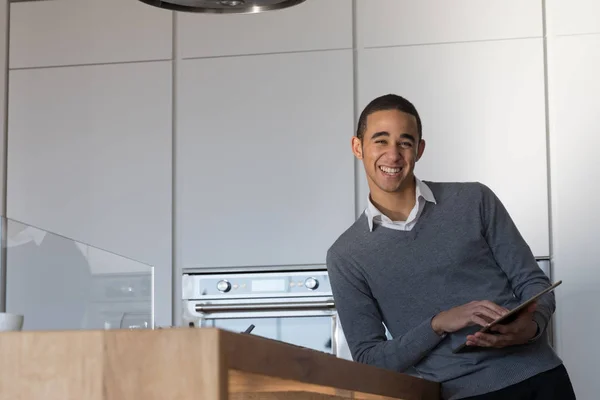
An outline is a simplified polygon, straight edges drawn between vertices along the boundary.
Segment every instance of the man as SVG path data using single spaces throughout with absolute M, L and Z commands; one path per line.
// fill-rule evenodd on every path
M 327 253 L 327 263 L 340 320 L 354 360 L 440 382 L 444 399 L 554 399 L 569 400 L 575 397 L 568 375 L 561 361 L 549 345 L 545 330 L 555 308 L 554 294 L 547 294 L 510 324 L 500 325 L 488 334 L 476 333 L 479 329 L 550 285 L 503 205 L 490 189 L 479 183 L 445 183 L 423 182 L 414 176 L 415 163 L 422 157 L 425 148 L 420 117 L 415 108 L 408 100 L 396 95 L 386 95 L 372 101 L 360 115 L 356 136 L 352 138 L 352 152 L 364 165 L 370 191 L 368 207 L 353 225 L 336 240 Z M 454 353 L 454 349 L 467 342 L 469 351 Z M 386 340 L 386 326 L 394 339 Z

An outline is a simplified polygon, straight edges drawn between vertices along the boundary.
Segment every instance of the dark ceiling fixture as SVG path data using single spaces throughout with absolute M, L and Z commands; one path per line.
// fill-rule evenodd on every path
M 226 14 L 246 14 L 257 13 L 288 8 L 302 3 L 307 0 L 170 0 L 166 1 L 158 0 L 138 0 L 144 3 L 160 8 L 176 11 L 199 13 Z

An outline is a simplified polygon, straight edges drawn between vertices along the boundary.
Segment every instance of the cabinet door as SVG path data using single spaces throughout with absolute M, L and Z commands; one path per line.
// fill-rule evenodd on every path
M 549 22 L 550 33 L 558 35 L 566 35 L 600 33 L 600 2 L 597 0 L 547 0 L 547 6 L 550 23 Z
M 135 61 L 158 60 L 172 59 L 172 13 L 149 6 L 136 0 L 54 0 L 12 3 L 11 7 L 10 22 L 10 68 L 16 68 Z
M 183 268 L 202 267 L 312 264 L 324 264 L 327 248 L 354 220 L 354 187 L 353 162 L 350 146 L 353 124 L 352 50 L 219 58 L 182 61 L 178 78 L 177 165 L 178 226 L 180 231 Z
M 155 266 L 158 323 L 170 325 L 171 283 L 171 115 L 171 62 L 160 62 L 17 70 L 9 74 L 9 103 L 8 218 Z
M 359 44 L 370 47 L 466 41 L 534 37 L 541 37 L 543 33 L 542 20 L 542 2 L 538 0 L 454 0 L 450 1 L 430 0 L 357 0 L 358 36 Z
M 404 96 L 414 103 L 421 115 L 427 145 L 423 158 L 416 164 L 416 174 L 422 179 L 437 181 L 480 181 L 491 187 L 505 204 L 521 232 L 537 256 L 549 256 L 548 206 L 544 85 L 543 44 L 541 39 L 468 43 L 391 48 L 365 50 L 361 56 L 359 68 L 359 103 L 361 109 L 375 97 L 391 92 Z M 365 206 L 368 192 L 364 178 L 360 182 L 361 209 Z
M 566 282 L 556 292 L 557 307 L 556 316 L 557 350 L 569 369 L 578 398 L 595 399 L 600 389 L 600 380 L 596 378 L 597 352 L 597 342 L 595 336 L 588 333 L 600 331 L 600 314 L 598 310 L 598 289 L 600 282 L 599 258 L 600 216 L 598 209 L 600 170 L 597 150 L 600 145 L 600 131 L 598 127 L 598 111 L 600 103 L 597 95 L 600 90 L 600 35 L 562 37 L 558 39 L 549 58 L 550 70 L 550 113 L 551 121 L 550 138 L 553 211 L 552 215 L 553 227 L 554 279 Z
M 184 13 L 178 14 L 179 43 L 182 58 L 202 57 L 315 50 L 352 48 L 352 2 L 347 0 L 338 0 L 316 1 L 312 0 L 287 9 L 248 15 L 208 15 Z

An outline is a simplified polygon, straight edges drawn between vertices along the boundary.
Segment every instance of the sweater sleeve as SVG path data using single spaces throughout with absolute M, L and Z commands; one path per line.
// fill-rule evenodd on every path
M 404 372 L 416 364 L 445 337 L 435 333 L 431 326 L 433 315 L 407 331 L 404 335 L 388 340 L 386 336 L 381 313 L 377 301 L 373 296 L 366 280 L 358 268 L 352 263 L 346 261 L 330 249 L 327 254 L 327 266 L 337 311 L 343 331 L 354 361 L 400 372 Z
M 546 288 L 550 286 L 550 280 L 539 267 L 535 258 L 530 248 L 523 238 L 503 204 L 491 189 L 481 183 L 482 194 L 481 211 L 483 223 L 483 234 L 491 249 L 497 263 L 507 276 L 512 287 L 514 293 L 521 302 L 525 301 Z M 538 333 L 533 339 L 537 339 L 543 334 L 552 315 L 555 310 L 555 294 L 551 292 L 539 298 L 537 302 L 537 307 L 533 317 L 539 328 Z

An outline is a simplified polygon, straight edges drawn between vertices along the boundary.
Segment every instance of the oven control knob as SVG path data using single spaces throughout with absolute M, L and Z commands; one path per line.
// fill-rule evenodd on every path
M 305 285 L 308 289 L 313 290 L 317 289 L 319 285 L 319 283 L 317 279 L 310 277 L 305 280 Z
M 219 291 L 224 293 L 230 291 L 231 289 L 231 285 L 228 281 L 224 280 L 222 280 L 217 283 L 217 288 Z

